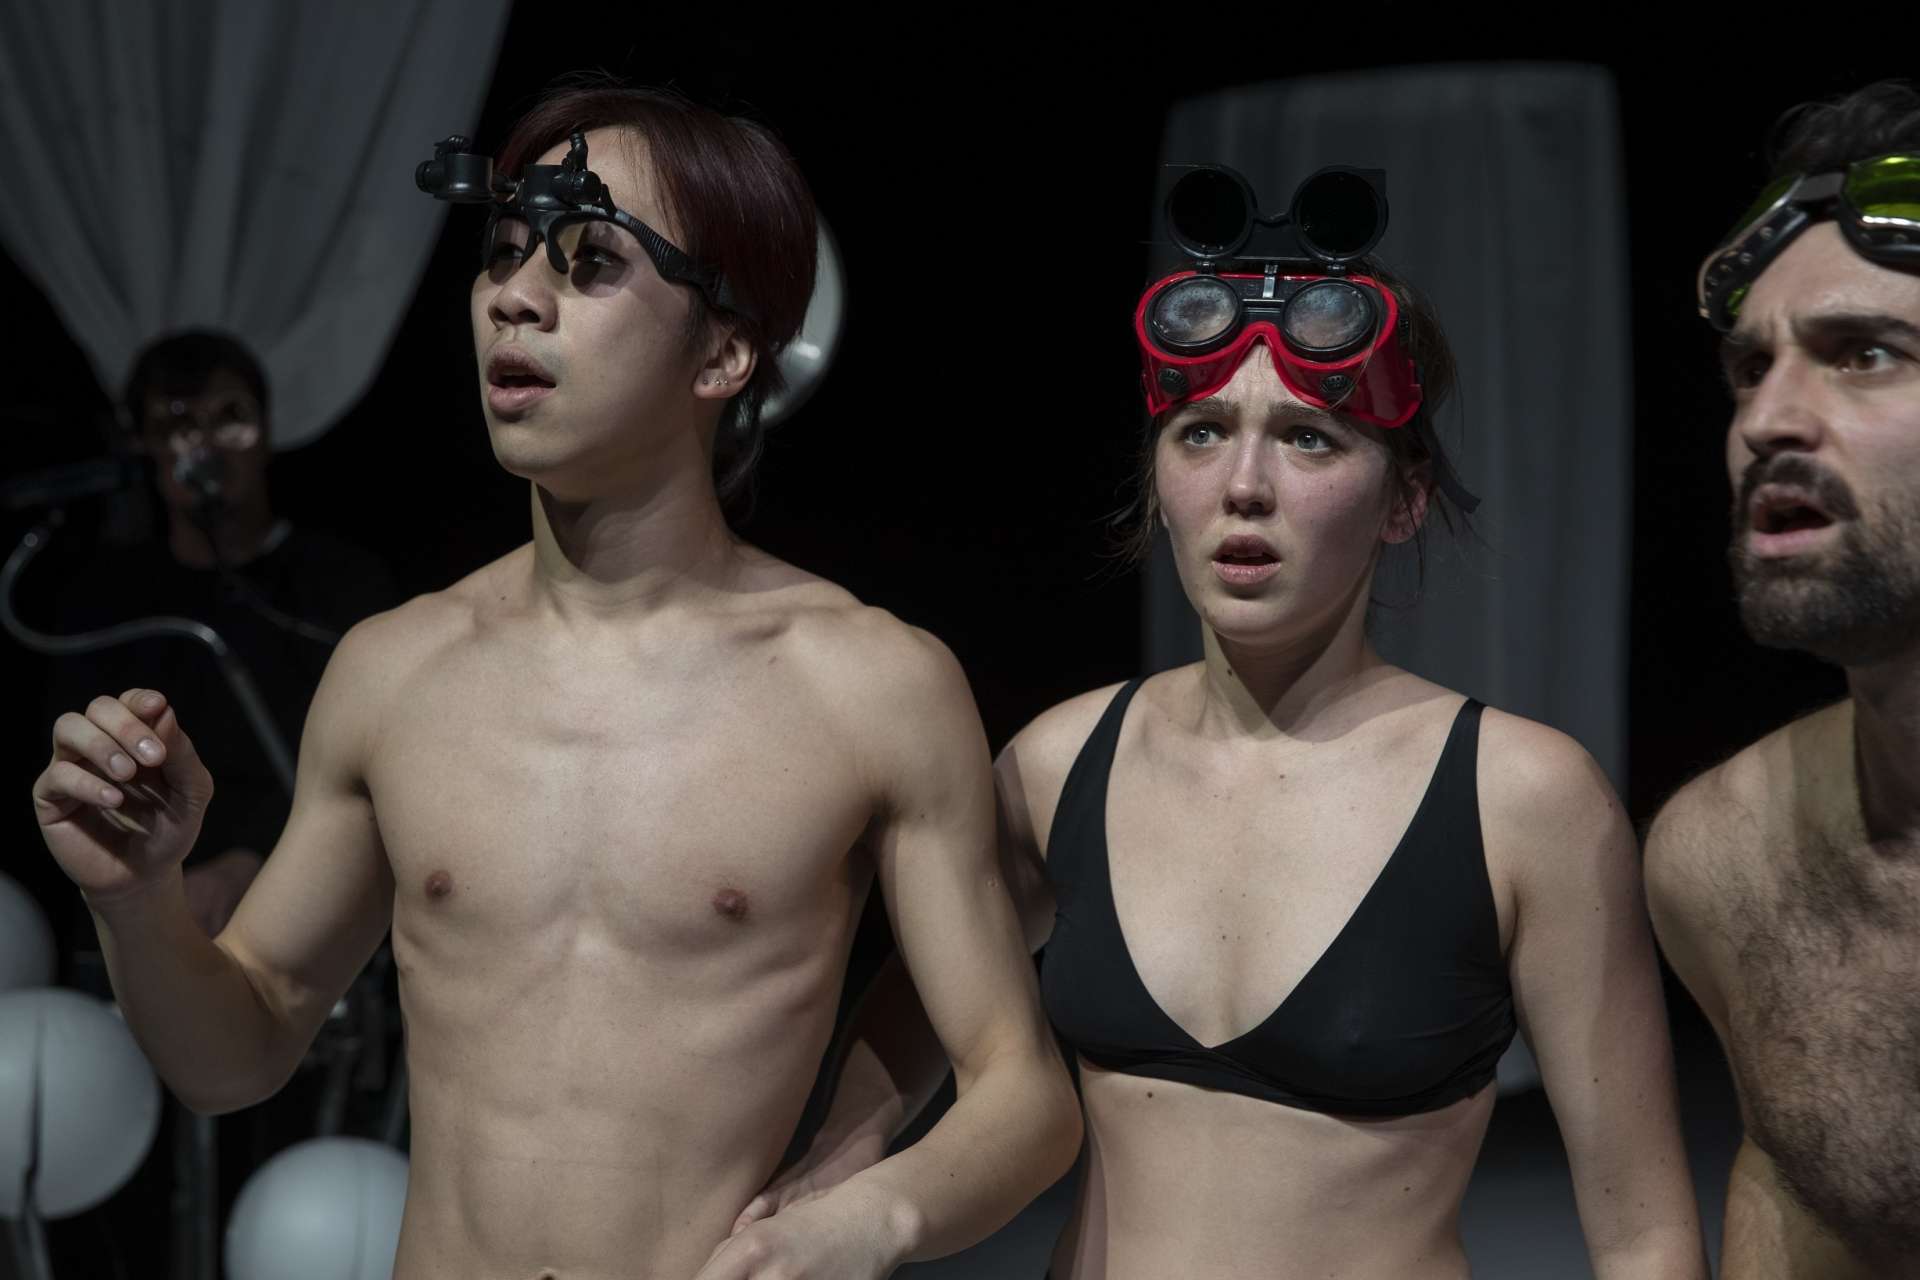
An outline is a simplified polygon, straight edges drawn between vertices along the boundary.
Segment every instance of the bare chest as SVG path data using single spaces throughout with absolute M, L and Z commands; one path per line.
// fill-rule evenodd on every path
M 651 677 L 645 669 L 558 673 L 514 665 L 511 652 L 480 650 L 448 662 L 410 688 L 405 713 L 388 716 L 374 751 L 368 780 L 396 885 L 396 926 L 415 941 L 587 935 L 615 951 L 685 953 L 725 944 L 742 932 L 842 911 L 860 879 L 849 857 L 871 808 L 848 749 L 804 689 L 761 662 L 708 671 L 695 680 Z
M 1782 1084 L 1839 1069 L 1855 1079 L 1878 1074 L 1905 1057 L 1905 1089 L 1920 1106 L 1920 858 L 1893 857 L 1859 845 L 1820 842 L 1818 846 L 1777 853 L 1765 870 L 1731 896 L 1725 942 L 1738 973 L 1728 1000 L 1729 1034 L 1761 1084 Z
M 1823 844 L 1776 855 L 1765 878 L 1736 896 L 1725 938 L 1738 979 L 1728 984 L 1728 1042 L 1755 1139 L 1773 1159 L 1794 1196 L 1848 1240 L 1868 1247 L 1920 1247 L 1920 1169 L 1912 1155 L 1920 1146 L 1920 860 L 1850 844 Z

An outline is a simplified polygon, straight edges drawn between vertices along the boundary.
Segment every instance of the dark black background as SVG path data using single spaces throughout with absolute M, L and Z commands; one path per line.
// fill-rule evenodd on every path
M 516 8 L 481 119 L 446 121 L 493 146 L 541 87 L 565 71 L 596 65 L 769 121 L 792 147 L 841 243 L 849 272 L 850 323 L 835 372 L 799 416 L 772 436 L 746 537 L 939 635 L 965 664 L 994 746 L 1055 700 L 1133 673 L 1140 659 L 1137 579 L 1112 564 L 1105 518 L 1118 506 L 1139 422 L 1129 308 L 1144 277 L 1161 123 L 1171 101 L 1190 93 L 1279 76 L 1432 61 L 1586 61 L 1617 76 L 1628 187 L 1635 463 L 1628 806 L 1642 823 L 1684 777 L 1844 687 L 1836 673 L 1802 657 L 1758 650 L 1740 634 L 1723 561 L 1727 497 L 1721 449 L 1729 409 L 1690 296 L 1694 266 L 1761 183 L 1763 139 L 1783 108 L 1901 72 L 1898 40 L 1881 60 L 1735 54 L 1702 31 L 1550 36 L 1484 23 L 1414 31 L 1406 9 L 1386 4 L 1367 14 L 1365 39 L 1262 30 L 1252 10 L 1223 11 L 1204 38 L 1160 29 L 1150 13 L 1103 31 L 978 30 L 962 34 L 883 17 L 822 29 L 551 2 Z M 325 438 L 275 461 L 277 501 L 296 521 L 333 530 L 383 555 L 409 593 L 438 588 L 527 538 L 526 488 L 494 465 L 479 410 L 466 305 L 475 226 L 457 211 L 437 246 L 386 363 L 366 396 Z M 0 262 L 12 378 L 0 402 L 8 470 L 96 454 L 105 397 L 46 301 L 13 262 Z M 60 894 L 31 823 L 26 789 L 47 754 L 32 678 L 38 662 L 9 647 L 0 765 L 16 799 L 0 829 L 0 866 L 51 894 Z
M 1118 505 L 1138 422 L 1128 311 L 1143 278 L 1161 120 L 1176 97 L 1270 76 L 1437 61 L 1594 60 L 1617 76 L 1628 183 L 1634 336 L 1635 465 L 1629 807 L 1643 821 L 1683 777 L 1841 686 L 1809 659 L 1757 650 L 1739 632 L 1723 560 L 1726 492 L 1720 451 L 1728 408 L 1713 371 L 1711 334 L 1692 315 L 1691 280 L 1696 261 L 1760 184 L 1762 140 L 1782 109 L 1897 71 L 1894 61 L 1714 63 L 1710 74 L 1682 75 L 1687 42 L 1617 40 L 1610 50 L 1547 37 L 1384 36 L 1301 60 L 1208 48 L 1187 57 L 1097 52 L 1069 33 L 904 37 L 647 16 L 591 5 L 517 7 L 480 120 L 470 125 L 488 145 L 555 75 L 596 65 L 767 120 L 793 148 L 839 238 L 849 271 L 849 325 L 834 374 L 798 417 L 772 435 L 746 537 L 939 634 L 966 665 L 995 745 L 1058 698 L 1131 673 L 1140 657 L 1136 579 L 1111 561 L 1105 519 Z M 384 555 L 408 591 L 434 590 L 527 537 L 525 487 L 493 464 L 478 406 L 466 305 L 473 225 L 456 210 L 427 268 L 388 358 L 366 396 L 324 438 L 275 461 L 275 495 L 295 521 L 332 529 Z M 0 405 L 8 471 L 98 453 L 104 395 L 45 299 L 12 261 L 0 261 L 15 378 Z M 13 720 L 5 732 L 16 771 L 41 754 L 44 727 Z

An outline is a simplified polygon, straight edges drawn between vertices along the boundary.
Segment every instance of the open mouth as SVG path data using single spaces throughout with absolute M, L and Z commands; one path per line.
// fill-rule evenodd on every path
M 1276 564 L 1279 558 L 1272 548 L 1260 538 L 1246 535 L 1238 535 L 1224 540 L 1214 554 L 1213 559 L 1218 563 L 1226 565 L 1257 566 Z
M 493 354 L 488 361 L 488 385 L 505 389 L 538 388 L 552 389 L 557 383 L 550 373 L 529 355 L 516 349 L 504 349 Z
M 1762 534 L 1783 534 L 1828 527 L 1835 520 L 1803 491 L 1764 485 L 1749 502 L 1749 515 L 1751 528 Z
M 502 373 L 491 378 L 491 385 L 507 388 L 532 387 L 551 387 L 556 385 L 550 381 L 531 374 L 519 373 Z

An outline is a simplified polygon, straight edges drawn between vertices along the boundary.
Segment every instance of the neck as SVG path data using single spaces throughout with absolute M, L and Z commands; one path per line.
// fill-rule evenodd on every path
M 1245 736 L 1276 738 L 1302 736 L 1314 727 L 1370 673 L 1384 664 L 1365 639 L 1365 619 L 1371 575 L 1365 576 L 1345 605 L 1318 625 L 1294 636 L 1269 639 L 1229 639 L 1210 627 L 1204 629 L 1205 654 L 1201 672 L 1203 704 L 1199 728 L 1209 737 Z
M 1867 666 L 1847 668 L 1854 709 L 1854 736 L 1862 811 L 1869 837 L 1920 839 L 1920 645 L 1902 654 Z
M 274 514 L 263 499 L 224 509 L 204 528 L 182 509 L 169 507 L 168 514 L 170 551 L 178 562 L 189 567 L 203 569 L 244 564 L 258 556 L 274 524 Z
M 537 483 L 532 488 L 534 588 L 561 615 L 589 615 L 650 610 L 724 589 L 736 567 L 738 549 L 705 468 L 680 467 L 669 477 L 613 495 L 581 499 L 562 498 Z

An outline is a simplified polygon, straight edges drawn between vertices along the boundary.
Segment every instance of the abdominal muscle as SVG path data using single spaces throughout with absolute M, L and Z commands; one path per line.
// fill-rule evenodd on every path
M 689 1280 L 725 1236 L 735 1216 L 772 1173 L 799 1117 L 831 1029 L 845 951 L 844 937 L 821 937 L 799 958 L 783 953 L 770 923 L 767 938 L 731 951 L 694 951 L 682 957 L 640 955 L 580 936 L 541 965 L 506 947 L 490 958 L 442 955 L 399 930 L 412 1102 L 412 1169 L 396 1277 L 412 1280 Z
M 1458 1233 L 1458 1210 L 1494 1105 L 1494 1087 L 1435 1111 L 1381 1119 L 1334 1116 L 1181 1083 L 1103 1070 L 1080 1060 L 1089 1154 L 1073 1216 L 1053 1255 L 1053 1280 L 1247 1280 L 1307 1280 L 1464 1280 L 1470 1273 Z

